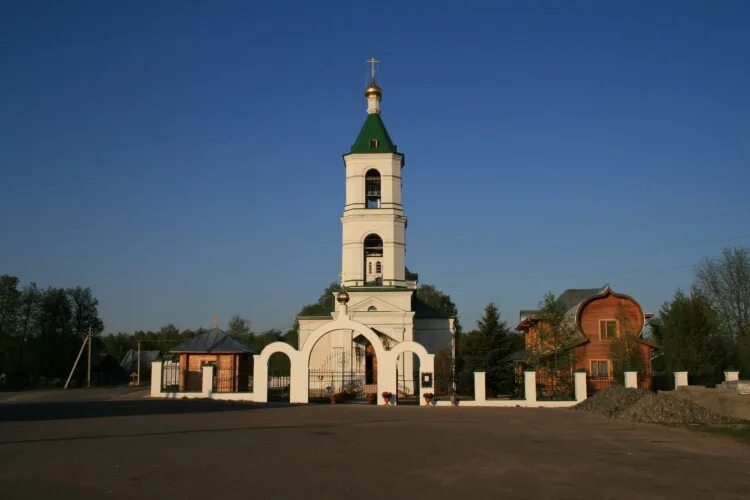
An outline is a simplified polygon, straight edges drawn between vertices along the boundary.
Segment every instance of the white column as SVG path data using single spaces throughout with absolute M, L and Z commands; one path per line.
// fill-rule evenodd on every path
M 584 401 L 587 397 L 587 372 L 574 372 L 574 376 L 575 398 L 577 402 Z
M 536 385 L 536 371 L 524 371 L 524 382 L 525 400 L 528 402 L 537 402 Z
M 298 353 L 294 353 L 290 358 L 291 367 L 290 372 L 290 403 L 309 403 L 308 368 L 307 363 L 303 363 L 298 360 Z
M 385 403 L 381 393 L 387 391 L 392 393 L 391 402 L 392 404 L 396 402 L 397 398 L 396 363 L 396 359 L 392 356 L 390 351 L 385 351 L 377 354 L 378 375 L 377 384 L 378 388 L 377 401 L 379 406 Z
M 430 354 L 424 359 L 420 358 L 420 372 L 419 374 L 420 378 L 419 382 L 420 390 L 420 400 L 419 404 L 421 405 L 424 400 L 424 394 L 429 393 L 435 393 L 435 384 L 434 355 Z M 432 373 L 432 387 L 427 388 L 422 386 L 422 373 Z
M 675 383 L 675 388 L 681 387 L 684 386 L 688 386 L 688 372 L 686 371 L 676 371 L 675 373 L 674 371 Z
M 637 375 L 637 371 L 625 371 L 624 374 L 624 382 L 626 388 L 637 388 L 638 386 Z
M 202 368 L 202 395 L 205 397 L 210 397 L 213 391 L 213 383 L 214 365 L 204 365 Z
M 726 383 L 727 382 L 738 381 L 739 379 L 739 371 L 725 371 L 724 373 Z
M 486 402 L 486 376 L 485 372 L 474 372 L 474 398 L 475 402 Z
M 152 361 L 151 376 L 151 391 L 150 393 L 151 397 L 160 397 L 162 390 L 162 361 Z
M 256 402 L 267 402 L 268 393 L 267 389 L 268 383 L 268 368 L 267 361 L 263 362 L 260 355 L 254 355 L 253 393 L 254 395 L 253 400 Z

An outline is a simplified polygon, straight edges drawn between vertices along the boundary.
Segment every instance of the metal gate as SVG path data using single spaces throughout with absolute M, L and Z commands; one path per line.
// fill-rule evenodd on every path
M 397 370 L 397 398 L 398 404 L 415 404 L 419 405 L 419 370 L 414 371 L 409 375 Z
M 309 374 L 308 386 L 309 394 L 309 401 L 314 402 L 347 403 L 372 403 L 377 396 L 377 383 L 367 383 L 365 372 L 345 372 L 338 370 L 310 369 Z
M 185 370 L 181 368 L 180 364 L 178 362 L 166 361 L 162 364 L 162 385 L 161 390 L 167 392 L 177 392 L 184 389 L 183 387 L 185 379 Z

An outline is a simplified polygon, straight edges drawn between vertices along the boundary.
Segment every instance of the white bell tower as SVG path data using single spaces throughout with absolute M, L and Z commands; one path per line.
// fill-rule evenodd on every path
M 414 288 L 417 284 L 406 280 L 405 265 L 405 233 L 407 221 L 403 211 L 401 193 L 404 158 L 393 143 L 380 116 L 382 95 L 382 89 L 375 83 L 375 64 L 379 62 L 373 58 L 367 62 L 371 65 L 371 80 L 365 91 L 367 106 L 367 118 L 349 153 L 344 155 L 346 178 L 346 199 L 342 222 L 342 265 L 341 282 L 344 287 L 395 287 Z

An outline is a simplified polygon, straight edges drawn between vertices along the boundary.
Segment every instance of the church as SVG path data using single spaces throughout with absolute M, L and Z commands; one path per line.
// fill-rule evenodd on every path
M 392 140 L 381 117 L 382 88 L 375 82 L 375 60 L 371 59 L 371 80 L 364 93 L 367 113 L 364 123 L 349 152 L 343 155 L 345 170 L 345 205 L 341 219 L 342 229 L 341 291 L 337 297 L 335 309 L 331 314 L 298 317 L 298 350 L 310 350 L 309 367 L 309 396 L 312 401 L 331 392 L 349 391 L 361 397 L 378 393 L 378 361 L 374 347 L 367 339 L 353 331 L 335 330 L 320 339 L 311 338 L 312 333 L 323 329 L 339 315 L 343 306 L 351 320 L 364 325 L 375 332 L 384 349 L 389 350 L 403 342 L 417 342 L 431 355 L 444 348 L 451 352 L 455 330 L 455 319 L 433 309 L 417 298 L 418 276 L 406 267 L 406 236 L 407 222 L 402 197 L 403 175 L 405 159 Z M 400 355 L 396 361 L 397 397 L 403 399 L 419 395 L 419 357 L 407 351 Z M 306 346 L 309 340 L 315 342 L 315 346 Z

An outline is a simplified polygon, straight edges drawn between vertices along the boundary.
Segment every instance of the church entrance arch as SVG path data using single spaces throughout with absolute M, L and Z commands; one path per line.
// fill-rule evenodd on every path
M 310 350 L 308 370 L 308 396 L 310 402 L 321 402 L 337 404 L 344 403 L 366 403 L 375 404 L 377 400 L 377 354 L 371 342 L 363 335 L 351 330 L 335 330 L 325 334 L 317 340 Z
M 385 369 L 391 366 L 389 353 L 385 349 L 379 336 L 372 330 L 363 324 L 352 320 L 344 314 L 334 321 L 324 324 L 311 333 L 300 350 L 300 358 L 307 361 L 308 395 L 310 401 L 347 402 L 383 402 L 378 389 L 384 382 L 387 390 L 391 390 L 390 378 L 394 378 Z

